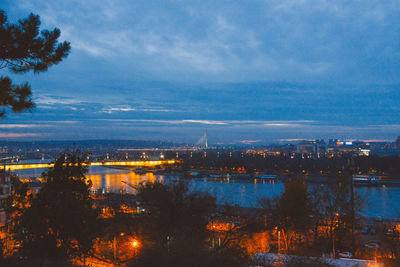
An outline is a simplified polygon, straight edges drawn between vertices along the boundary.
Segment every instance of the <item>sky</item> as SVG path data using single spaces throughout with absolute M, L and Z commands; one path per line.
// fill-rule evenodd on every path
M 9 113 L 0 123 L 0 140 L 54 140 L 121 139 L 157 140 L 195 143 L 206 130 L 211 144 L 250 143 L 261 144 L 278 142 L 283 139 L 331 138 L 373 140 L 394 140 L 400 133 L 400 2 L 396 0 L 327 1 L 301 0 L 215 1 L 209 0 L 183 1 L 70 0 L 0 0 L 0 8 L 7 13 L 9 22 L 15 22 L 31 13 L 40 15 L 43 29 L 60 28 L 62 41 L 69 40 L 72 47 L 70 55 L 58 65 L 51 67 L 46 73 L 17 75 L 1 70 L 0 76 L 10 75 L 15 82 L 30 82 L 37 106 L 33 111 L 20 114 Z

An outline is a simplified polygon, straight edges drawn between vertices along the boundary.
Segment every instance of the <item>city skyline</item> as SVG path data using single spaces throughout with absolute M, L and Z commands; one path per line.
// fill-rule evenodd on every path
M 312 4 L 308 1 L 250 2 L 246 4 L 172 1 L 168 2 L 138 3 L 95 1 L 82 3 L 57 1 L 41 2 L 29 1 L 5 1 L 3 7 L 12 23 L 32 12 L 41 16 L 42 28 L 61 28 L 61 40 L 70 40 L 72 48 L 70 56 L 61 64 L 40 75 L 9 75 L 17 82 L 30 81 L 37 106 L 33 113 L 8 114 L 0 126 L 0 140 L 139 139 L 194 143 L 207 130 L 213 143 L 239 143 L 245 141 L 271 143 L 281 139 L 340 138 L 394 140 L 400 131 L 399 92 L 400 60 L 398 23 L 400 7 L 396 1 L 374 1 L 343 3 L 328 1 Z

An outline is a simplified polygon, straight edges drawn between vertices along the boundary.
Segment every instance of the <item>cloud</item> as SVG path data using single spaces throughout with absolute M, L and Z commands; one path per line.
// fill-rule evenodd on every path
M 370 127 L 373 127 L 379 129 L 396 129 L 400 130 L 400 124 L 383 124 L 379 125 L 370 125 Z
M 21 128 L 30 128 L 43 127 L 48 125 L 38 124 L 0 124 L 0 128 L 2 129 L 6 129 Z
M 73 48 L 76 49 L 82 50 L 88 53 L 93 56 L 105 56 L 109 55 L 108 50 L 97 45 L 92 43 L 88 43 L 87 41 L 81 40 L 77 38 L 73 38 Z
M 178 111 L 168 109 L 160 108 L 134 108 L 130 106 L 126 105 L 119 105 L 121 106 L 110 107 L 112 106 L 104 107 L 99 112 L 111 114 L 115 112 L 129 112 L 133 111 L 144 112 L 176 112 Z
M 113 122 L 131 123 L 134 122 L 143 123 L 147 123 L 151 124 L 154 123 L 169 124 L 167 125 L 174 124 L 178 125 L 185 124 L 190 124 L 211 125 L 225 125 L 229 124 L 221 121 L 205 120 L 189 120 L 191 119 L 183 120 L 158 120 L 138 119 L 99 119 L 102 120 Z
M 40 106 L 53 105 L 61 104 L 68 105 L 81 103 L 81 101 L 70 97 L 57 96 L 45 95 L 40 95 L 36 100 L 35 98 L 35 103 L 39 104 Z
M 55 125 L 60 124 L 75 124 L 80 122 L 76 120 L 50 120 L 52 121 L 46 120 L 36 120 L 35 123 L 42 124 L 57 124 Z
M 226 126 L 243 125 L 243 127 L 254 126 L 260 126 L 283 127 L 291 127 L 293 126 L 298 127 L 306 125 L 301 123 L 310 123 L 316 121 L 308 121 L 310 120 L 302 121 L 254 121 L 242 120 L 244 121 L 238 120 L 219 120 L 221 121 L 213 120 L 197 120 L 193 119 L 173 120 L 159 120 L 137 119 L 100 119 L 103 120 L 113 122 L 130 122 L 149 123 L 153 123 L 176 124 L 193 124 L 222 126 Z
M 72 53 L 61 63 L 42 74 L 23 76 L 10 74 L 16 83 L 30 81 L 38 106 L 32 113 L 10 114 L 10 121 L 15 124 L 34 124 L 40 121 L 79 121 L 72 127 L 53 127 L 48 129 L 53 137 L 67 136 L 72 138 L 115 137 L 133 138 L 132 132 L 146 138 L 169 138 L 177 140 L 208 129 L 221 140 L 256 140 L 324 136 L 354 136 L 366 139 L 391 138 L 398 135 L 400 122 L 399 104 L 400 96 L 400 33 L 392 27 L 400 23 L 400 7 L 397 0 L 378 1 L 288 0 L 272 0 L 243 2 L 233 1 L 136 1 L 114 0 L 62 1 L 4 0 L 4 8 L 12 22 L 33 12 L 41 16 L 43 29 L 60 28 L 63 40 L 71 41 Z M 102 118 L 114 119 L 109 121 L 98 121 Z M 30 132 L 38 129 L 31 127 Z
M 299 138 L 293 138 L 291 139 L 279 139 L 279 141 L 284 142 L 292 142 L 307 141 L 315 141 L 315 139 Z
M 129 66 L 163 78 L 169 76 L 180 77 L 184 74 L 194 77 L 209 78 L 225 78 L 234 80 L 246 77 L 289 79 L 297 79 L 303 76 L 328 78 L 339 73 L 343 76 L 349 68 L 359 67 L 359 71 L 366 69 L 364 52 L 378 51 L 382 44 L 373 37 L 377 35 L 383 40 L 382 32 L 391 32 L 392 38 L 398 39 L 398 34 L 392 32 L 389 26 L 399 22 L 395 15 L 399 10 L 394 1 L 376 1 L 344 3 L 336 1 L 294 1 L 290 0 L 274 1 L 263 1 L 249 5 L 210 1 L 191 3 L 180 2 L 178 7 L 174 1 L 164 2 L 160 5 L 143 2 L 137 3 L 122 1 L 86 1 L 82 3 L 57 0 L 44 3 L 31 0 L 16 2 L 24 9 L 30 9 L 42 15 L 44 25 L 56 25 L 62 27 L 63 37 L 71 41 L 73 49 L 80 50 L 90 56 L 104 59 L 129 71 Z M 370 59 L 372 63 L 376 58 L 380 64 L 384 63 L 377 54 Z M 395 43 L 389 42 L 381 53 Z M 370 36 L 368 45 L 362 40 Z M 104 20 L 97 20 L 100 13 Z M 359 23 L 352 23 L 356 19 Z
M 0 138 L 29 138 L 42 136 L 40 134 L 32 133 L 0 133 Z
M 241 140 L 237 142 L 240 142 L 238 143 L 249 144 L 253 144 L 262 142 L 262 140 Z
M 180 122 L 185 123 L 195 123 L 199 124 L 214 125 L 227 125 L 227 123 L 220 121 L 203 120 L 183 120 Z
M 103 109 L 99 111 L 105 113 L 107 113 L 112 114 L 110 113 L 117 112 L 121 112 L 136 111 L 136 109 L 134 108 L 132 108 L 128 106 L 119 106 L 117 107 L 111 107 L 103 108 Z
M 263 124 L 264 126 L 273 127 L 299 127 L 304 126 L 304 124 L 292 123 L 267 123 Z

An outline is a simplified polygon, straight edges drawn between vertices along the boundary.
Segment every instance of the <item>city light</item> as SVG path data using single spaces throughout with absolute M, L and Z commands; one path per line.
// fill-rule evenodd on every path
M 156 161 L 130 161 L 98 162 L 82 163 L 83 166 L 143 166 L 150 167 L 158 165 L 170 164 L 174 164 L 178 162 L 175 160 L 158 160 Z M 4 169 L 9 170 L 34 169 L 41 168 L 49 168 L 54 167 L 54 163 L 49 163 L 45 164 L 41 163 L 39 164 L 14 164 L 0 165 L 0 170 Z
M 139 243 L 136 239 L 132 241 L 132 246 L 135 248 L 139 247 L 140 244 Z

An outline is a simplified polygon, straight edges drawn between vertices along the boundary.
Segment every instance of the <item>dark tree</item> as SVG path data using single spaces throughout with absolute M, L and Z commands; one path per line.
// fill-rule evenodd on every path
M 392 265 L 388 264 L 387 265 L 390 266 L 400 266 L 400 230 L 397 225 L 394 225 L 388 228 L 389 232 L 383 237 L 383 240 L 387 247 L 387 253 L 385 253 L 385 261 L 388 263 L 392 263 Z M 385 265 L 386 266 L 386 262 Z
M 24 188 L 20 189 L 20 194 L 17 194 L 14 204 L 18 209 L 15 213 L 11 213 L 13 218 L 12 223 L 12 230 L 14 237 L 21 245 L 21 254 L 30 258 L 39 258 L 43 259 L 56 258 L 66 258 L 70 256 L 86 254 L 92 248 L 92 241 L 98 232 L 97 223 L 98 212 L 93 209 L 90 194 L 91 181 L 86 180 L 84 175 L 87 171 L 82 157 L 76 152 L 66 156 L 62 155 L 55 163 L 55 166 L 43 174 L 45 180 L 44 185 L 36 195 L 28 195 L 25 193 L 28 197 L 23 197 Z M 29 204 L 22 209 L 18 203 L 19 200 L 24 204 L 28 198 Z
M 196 192 L 190 192 L 185 183 L 180 182 L 167 185 L 156 182 L 154 183 L 147 183 L 139 185 L 137 189 L 137 195 L 140 201 L 140 205 L 146 209 L 148 219 L 145 223 L 146 232 L 152 232 L 153 242 L 144 242 L 143 251 L 131 262 L 131 266 L 163 266 L 168 267 L 199 266 L 230 266 L 234 267 L 238 266 L 249 266 L 247 255 L 241 247 L 222 247 L 215 249 L 209 247 L 207 225 L 211 216 L 216 212 L 216 205 L 215 198 L 207 194 Z
M 260 200 L 260 203 L 267 213 L 267 219 L 269 222 L 269 226 L 274 228 L 279 231 L 282 238 L 283 248 L 286 252 L 292 249 L 293 242 L 299 234 L 305 234 L 311 227 L 311 217 L 313 213 L 313 209 L 312 200 L 308 191 L 308 186 L 303 180 L 294 179 L 293 180 L 286 182 L 284 186 L 284 193 L 279 197 L 270 199 L 268 198 Z
M 222 248 L 219 250 L 212 249 L 191 239 L 179 239 L 173 242 L 168 250 L 160 246 L 151 247 L 145 250 L 138 258 L 131 262 L 128 266 L 134 267 L 139 266 L 152 266 L 175 267 L 185 267 L 189 266 L 194 267 L 241 267 L 250 266 L 248 256 L 243 249 L 238 247 Z
M 148 213 L 150 222 L 157 228 L 163 239 L 165 238 L 180 235 L 180 236 L 203 237 L 206 232 L 206 227 L 209 217 L 216 207 L 216 202 L 215 198 L 209 195 L 195 192 L 190 193 L 186 184 L 180 182 L 169 185 L 165 185 L 159 182 L 140 184 L 137 188 L 137 195 L 141 206 L 145 208 Z
M 47 30 L 39 31 L 40 20 L 38 15 L 30 14 L 27 18 L 20 20 L 15 24 L 11 24 L 7 23 L 7 17 L 4 11 L 0 9 L 0 69 L 8 69 L 14 73 L 25 73 L 31 71 L 35 73 L 46 71 L 49 67 L 62 61 L 70 53 L 70 42 L 57 43 L 60 35 L 60 30 L 56 28 L 51 31 Z M 0 77 L 0 106 L 4 108 L 0 112 L 0 117 L 4 116 L 8 107 L 15 112 L 20 112 L 34 107 L 31 97 L 31 88 L 28 83 L 17 85 L 13 84 L 10 78 L 6 77 Z
M 329 183 L 310 192 L 313 197 L 315 216 L 317 225 L 324 226 L 328 229 L 329 244 L 336 247 L 332 247 L 333 252 L 336 248 L 347 249 L 354 249 L 349 242 L 352 239 L 348 237 L 351 234 L 353 222 L 353 209 L 357 219 L 364 208 L 366 203 L 362 196 L 356 193 L 354 195 L 354 207 L 352 207 L 351 187 L 350 186 L 351 178 L 339 172 L 338 174 L 329 178 Z

